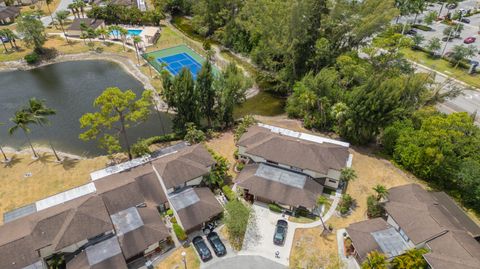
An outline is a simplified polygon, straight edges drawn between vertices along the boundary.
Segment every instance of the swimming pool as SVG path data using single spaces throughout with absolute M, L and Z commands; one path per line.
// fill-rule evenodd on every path
M 139 36 L 141 34 L 142 30 L 138 29 L 127 29 L 128 33 L 127 36 Z M 114 36 L 116 38 L 120 38 L 121 36 L 118 30 L 114 30 L 110 32 L 110 35 Z

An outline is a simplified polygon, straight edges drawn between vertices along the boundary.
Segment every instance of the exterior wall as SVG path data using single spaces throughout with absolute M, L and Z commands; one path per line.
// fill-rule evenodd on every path
M 339 181 L 334 179 L 328 178 L 325 179 L 325 183 L 324 185 L 334 189 L 337 189 L 339 184 Z
M 202 181 L 203 180 L 203 176 L 202 176 L 200 177 L 199 177 L 195 179 L 191 180 L 187 182 L 186 181 L 186 186 L 196 186 L 200 185 L 200 184 Z
M 157 242 L 153 244 L 148 247 L 147 248 L 144 252 L 144 254 L 147 254 L 154 251 L 158 246 L 159 248 L 159 242 Z
M 39 250 L 40 257 L 45 258 L 50 256 L 54 254 L 55 253 L 53 249 L 53 246 L 50 245 L 46 247 Z
M 66 33 L 68 36 L 77 37 L 81 36 L 81 31 L 79 30 L 67 30 Z
M 81 241 L 64 248 L 57 252 L 61 252 L 68 253 L 74 252 L 87 243 L 88 243 L 88 240 L 86 239 Z

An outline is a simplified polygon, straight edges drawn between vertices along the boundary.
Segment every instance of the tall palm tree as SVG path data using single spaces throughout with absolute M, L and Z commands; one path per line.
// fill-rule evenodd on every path
M 104 45 L 106 42 L 107 37 L 109 33 L 108 29 L 103 27 L 97 30 L 96 31 L 97 35 L 102 37 Z
M 376 192 L 377 196 L 376 197 L 377 201 L 379 201 L 387 197 L 388 193 L 388 192 L 387 188 L 384 185 L 378 184 L 372 189 Z
M 34 118 L 29 112 L 24 109 L 18 111 L 16 111 L 14 117 L 9 120 L 16 125 L 12 126 L 9 130 L 9 134 L 12 135 L 18 130 L 22 130 L 30 146 L 35 158 L 38 158 L 38 155 L 35 150 L 28 135 L 29 132 L 30 134 L 30 129 L 28 126 L 31 124 L 35 124 L 36 122 Z
M 4 33 L 5 34 L 4 30 L 0 30 L 0 40 L 4 48 L 6 54 L 8 51 L 3 38 L 1 37 L 5 37 Z
M 128 34 L 128 30 L 120 26 L 117 26 L 117 30 L 120 35 L 122 40 L 123 49 L 125 52 L 125 45 Z
M 4 162 L 9 162 L 9 158 L 8 158 L 3 150 L 3 149 L 0 144 L 0 151 L 4 158 Z M 5 123 L 1 123 L 0 121 L 0 125 L 2 125 Z
M 17 37 L 14 32 L 10 29 L 6 28 L 7 29 L 3 29 L 2 37 L 3 36 L 4 36 L 9 39 L 10 44 L 12 48 L 18 49 L 18 48 L 16 44 L 16 39 Z
M 136 54 L 138 65 L 140 65 L 139 54 L 138 44 L 141 42 L 142 42 L 142 38 L 138 36 L 134 36 L 133 39 L 134 46 L 135 48 Z
M 54 1 L 52 0 L 45 0 L 45 3 L 47 7 L 48 11 L 52 21 L 53 24 L 54 21 L 53 14 L 50 8 L 50 4 Z M 58 29 L 55 23 L 54 25 L 56 30 L 57 29 Z
M 385 255 L 377 251 L 371 251 L 367 256 L 366 260 L 362 263 L 361 268 L 362 269 L 387 269 L 388 267 L 388 263 Z
M 86 5 L 84 1 L 82 0 L 75 0 L 74 2 L 77 8 L 78 9 L 79 9 L 81 14 L 83 18 L 85 18 L 84 7 L 85 9 Z M 80 18 L 80 13 L 79 16 Z
M 77 18 L 77 8 L 76 3 L 72 3 L 68 5 L 67 8 L 71 10 L 71 13 L 75 16 L 73 17 Z
M 44 101 L 43 100 L 39 100 L 35 98 L 31 98 L 28 103 L 29 105 L 27 109 L 26 110 L 31 114 L 35 121 L 35 123 L 43 127 L 49 124 L 48 116 L 55 115 L 56 111 L 46 106 Z M 54 155 L 58 162 L 62 161 L 61 160 L 51 142 L 50 139 L 48 141 Z
M 69 13 L 67 10 L 61 10 L 57 12 L 56 13 L 55 18 L 59 23 L 61 27 L 63 33 L 67 42 L 68 44 L 69 42 L 69 40 L 65 31 L 64 27 L 65 21 L 68 17 Z
M 392 260 L 391 264 L 392 264 L 394 269 L 407 269 L 411 268 L 422 269 L 426 269 L 427 267 L 427 263 L 423 257 L 424 254 L 428 253 L 428 250 L 424 248 L 416 249 L 414 248 L 407 251 L 407 252 L 402 255 L 396 257 Z

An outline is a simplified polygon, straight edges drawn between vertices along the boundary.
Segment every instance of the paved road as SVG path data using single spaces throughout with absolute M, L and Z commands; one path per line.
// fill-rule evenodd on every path
M 257 256 L 248 256 L 241 255 L 226 259 L 222 259 L 215 263 L 207 266 L 206 269 L 287 269 L 287 267 L 275 262 L 265 258 Z
M 56 16 L 54 15 L 57 11 L 64 10 L 68 10 L 68 5 L 72 3 L 74 1 L 72 0 L 61 0 L 61 1 L 58 6 L 56 10 L 52 11 L 53 12 L 53 16 Z M 47 26 L 52 23 L 52 21 L 51 16 L 47 15 L 47 16 L 41 18 L 41 20 L 44 26 Z
M 445 77 L 440 75 L 435 75 L 435 82 L 445 85 L 446 88 L 451 87 L 455 87 L 459 88 L 463 90 L 463 94 L 453 99 L 447 101 L 442 104 L 437 105 L 438 110 L 448 114 L 456 112 L 466 112 L 470 114 L 476 113 L 476 124 L 480 126 L 480 91 L 467 88 L 461 84 L 457 83 L 454 81 L 446 81 L 449 80 Z M 420 72 L 431 72 L 421 66 L 415 65 L 416 69 Z

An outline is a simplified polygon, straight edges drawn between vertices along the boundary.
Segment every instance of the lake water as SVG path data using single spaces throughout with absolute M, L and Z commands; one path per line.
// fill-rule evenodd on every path
M 34 144 L 47 145 L 49 137 L 58 150 L 79 155 L 90 156 L 105 154 L 105 152 L 97 146 L 96 141 L 85 142 L 77 138 L 81 132 L 79 119 L 85 112 L 94 112 L 93 101 L 108 87 L 118 87 L 123 90 L 130 89 L 140 96 L 144 86 L 131 75 L 126 72 L 116 63 L 105 61 L 79 61 L 54 64 L 26 71 L 0 72 L 0 122 L 6 123 L 0 129 L 0 144 L 21 149 L 27 147 L 26 140 L 21 131 L 12 136 L 8 135 L 8 129 L 12 126 L 9 120 L 19 108 L 27 104 L 29 98 L 34 97 L 45 100 L 47 105 L 57 111 L 57 115 L 51 116 L 51 125 L 45 128 L 32 126 L 30 135 Z M 153 111 L 148 121 L 128 130 L 130 141 L 135 141 L 139 138 L 163 134 L 163 129 L 167 132 L 171 132 L 171 117 L 165 113 L 160 113 L 161 121 L 157 114 Z

